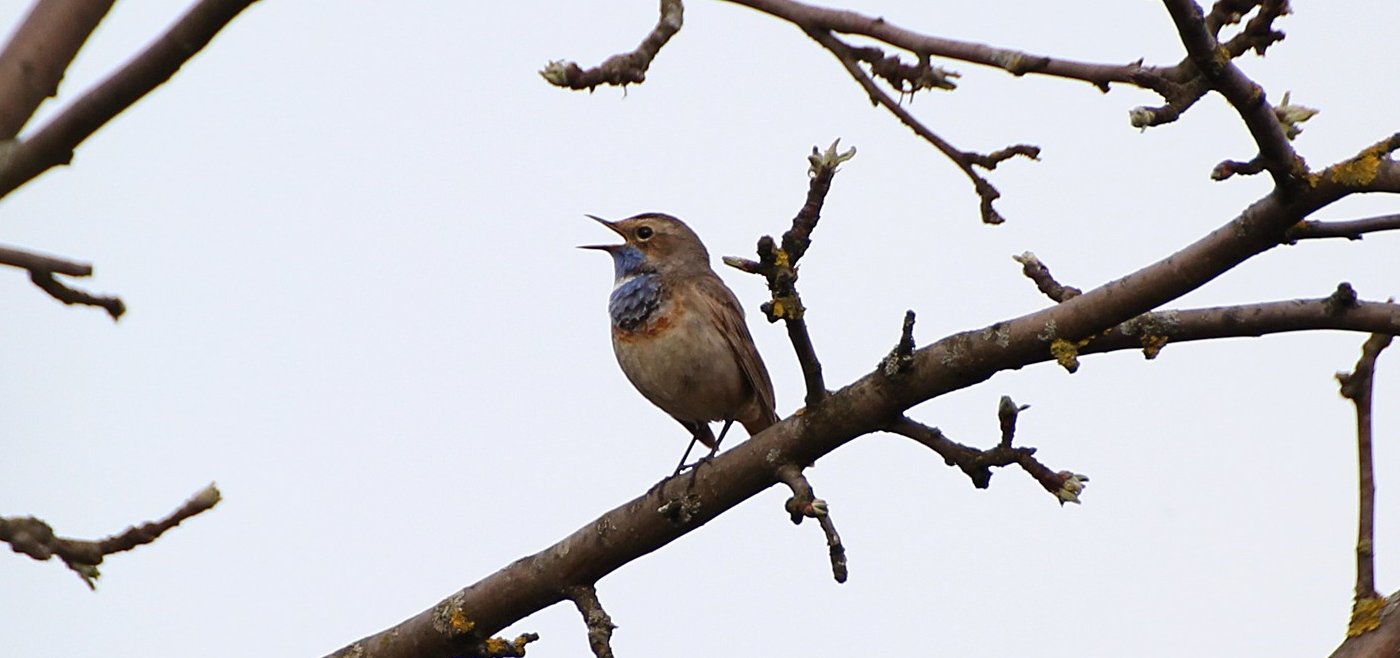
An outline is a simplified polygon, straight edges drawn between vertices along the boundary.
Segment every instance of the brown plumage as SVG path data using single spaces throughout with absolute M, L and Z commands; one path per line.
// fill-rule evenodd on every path
M 615 263 L 615 287 L 609 303 L 615 356 L 625 374 L 642 395 L 690 430 L 694 441 L 702 442 L 714 454 L 731 423 L 739 421 L 752 436 L 777 422 L 772 382 L 744 321 L 744 314 L 738 299 L 709 266 L 709 254 L 695 233 L 679 219 L 659 213 L 649 213 L 614 222 L 593 218 L 624 237 L 624 244 L 585 247 L 610 252 Z M 718 440 L 707 423 L 716 420 L 726 423 Z

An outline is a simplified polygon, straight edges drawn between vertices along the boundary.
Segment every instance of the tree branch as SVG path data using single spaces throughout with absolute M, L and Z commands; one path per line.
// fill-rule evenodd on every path
M 612 632 L 616 627 L 598 599 L 596 589 L 593 585 L 579 585 L 568 590 L 568 596 L 575 604 L 585 621 L 588 631 L 589 645 L 596 658 L 613 658 L 613 652 L 610 643 Z
M 40 0 L 34 4 L 0 54 L 0 142 L 15 137 L 46 98 L 55 96 L 66 70 L 91 33 L 110 10 L 115 0 Z
M 1069 471 L 1054 471 L 1035 458 L 1036 448 L 1011 446 L 1016 414 L 1025 407 L 1018 407 L 1004 395 L 998 409 L 1003 432 L 1001 441 L 994 447 L 982 451 L 951 440 L 938 428 L 924 425 L 902 415 L 885 430 L 910 438 L 939 454 L 947 465 L 958 467 L 971 479 L 974 487 L 984 489 L 990 486 L 991 468 L 1017 464 L 1063 504 L 1067 502 L 1079 503 L 1078 495 L 1089 480 L 1087 476 Z
M 727 0 L 768 14 L 789 22 L 807 31 L 822 31 L 862 35 L 923 56 L 935 56 L 999 68 L 1017 76 L 1034 74 L 1086 81 L 1106 92 L 1113 82 L 1132 84 L 1155 90 L 1167 81 L 1161 76 L 1162 69 L 1141 66 L 1141 61 L 1123 65 L 1109 65 L 1074 61 L 1043 55 L 1030 54 L 1017 50 L 920 34 L 898 26 L 880 17 L 865 16 L 856 12 L 813 6 L 790 0 Z
M 53 277 L 55 273 L 83 277 L 92 275 L 92 268 L 90 264 L 76 262 L 8 247 L 0 246 L 0 265 L 7 265 L 27 269 L 33 283 L 56 299 L 66 304 L 78 304 L 95 306 L 104 308 L 115 321 L 125 312 L 124 303 L 117 297 L 98 296 L 68 287 Z
M 1013 260 L 1023 265 L 1022 271 L 1025 276 L 1031 279 L 1042 293 L 1057 303 L 1061 303 L 1081 294 L 1081 290 L 1075 287 L 1062 285 L 1053 277 L 1048 268 L 1034 253 L 1028 251 L 1018 256 L 1013 256 Z
M 141 53 L 101 83 L 84 94 L 46 124 L 18 144 L 0 168 L 0 198 L 51 168 L 71 162 L 75 148 L 98 129 L 145 95 L 171 78 L 183 64 L 210 42 L 217 33 L 255 0 L 201 0 Z
M 596 582 L 631 561 L 662 547 L 778 482 L 776 470 L 783 464 L 810 464 L 857 437 L 892 426 L 906 410 L 926 400 L 985 381 L 996 373 L 1060 357 L 1051 348 L 1065 342 L 1082 352 L 1141 347 L 1139 336 L 1108 331 L 1200 287 L 1246 260 L 1281 243 L 1285 231 L 1313 212 L 1375 180 L 1352 183 L 1333 175 L 1283 193 L 1278 188 L 1211 233 L 1162 260 L 1054 306 L 982 328 L 955 334 L 913 351 L 907 369 L 890 376 L 881 367 L 715 458 L 704 468 L 662 482 L 646 494 L 615 508 L 552 546 L 517 561 L 392 628 L 345 647 L 332 655 L 363 658 L 448 656 L 472 650 L 486 637 L 527 615 L 566 599 L 566 587 Z M 1393 332 L 1400 324 L 1400 305 L 1359 303 L 1338 308 L 1321 301 L 1293 305 L 1300 313 L 1279 312 L 1279 326 L 1264 325 L 1256 312 L 1202 333 L 1249 335 L 1313 328 L 1341 328 L 1371 332 Z M 726 258 L 727 263 L 751 272 L 765 264 Z M 686 514 L 662 514 L 673 501 L 684 501 Z
M 816 497 L 813 489 L 803 473 L 801 468 L 791 463 L 777 468 L 776 478 L 790 488 L 793 495 L 784 503 L 793 524 L 798 525 L 806 518 L 813 518 L 817 520 L 825 535 L 834 579 L 839 583 L 845 583 L 848 577 L 848 569 L 845 548 L 830 516 L 828 504 L 825 500 Z
M 153 542 L 165 532 L 189 518 L 212 508 L 221 500 L 221 493 L 211 484 L 187 501 L 178 509 L 162 520 L 131 527 L 119 534 L 98 540 L 79 540 L 57 537 L 50 526 L 41 520 L 31 517 L 0 518 L 0 540 L 9 544 L 14 552 L 24 554 L 42 562 L 56 555 L 71 569 L 80 576 L 89 587 L 95 589 L 95 581 L 100 575 L 98 568 L 105 556 L 129 550 Z
M 1267 101 L 1263 90 L 1233 64 L 1229 50 L 1221 51 L 1221 45 L 1209 28 L 1200 8 L 1193 0 L 1163 0 L 1191 60 L 1213 89 L 1221 93 L 1242 118 L 1258 146 L 1263 165 L 1272 175 L 1277 186 L 1289 186 L 1295 182 L 1303 168 L 1271 105 Z M 1278 15 L 1286 4 L 1286 0 L 1266 0 L 1261 11 Z
M 1349 240 L 1361 240 L 1368 233 L 1400 229 L 1400 214 L 1390 214 L 1361 219 L 1341 221 L 1324 221 L 1306 220 L 1290 228 L 1285 234 L 1285 239 L 1291 244 L 1299 240 L 1325 238 L 1345 238 Z
M 1372 396 L 1376 363 L 1380 353 L 1391 343 L 1393 335 L 1375 333 L 1364 343 L 1361 355 L 1352 373 L 1341 372 L 1336 375 L 1342 396 L 1352 401 L 1356 410 L 1359 477 L 1358 536 L 1356 547 L 1357 573 L 1353 609 L 1347 636 L 1357 636 L 1376 630 L 1380 625 L 1380 617 L 1385 608 L 1385 599 L 1378 594 L 1375 588 L 1374 569 L 1374 545 L 1375 489 L 1372 450 Z
M 980 199 L 980 211 L 983 223 L 999 224 L 1005 221 L 992 205 L 1001 193 L 973 168 L 974 164 L 991 170 L 998 163 L 1015 155 L 1021 155 L 1033 159 L 1038 159 L 1039 148 L 1028 145 L 1018 145 L 987 155 L 961 151 L 932 131 L 876 84 L 860 66 L 852 47 L 825 30 L 808 30 L 808 34 L 836 57 L 847 71 L 866 91 L 873 103 L 883 106 L 909 128 L 955 163 L 971 181 Z
M 781 249 L 770 236 L 762 236 L 757 245 L 758 262 L 736 257 L 724 257 L 723 262 L 742 271 L 765 276 L 773 299 L 763 304 L 762 309 L 770 322 L 784 321 L 803 373 L 806 390 L 805 405 L 810 408 L 820 404 L 827 394 L 821 367 L 805 323 L 805 309 L 795 285 L 798 275 L 797 264 L 811 244 L 811 234 L 818 222 L 825 198 L 840 164 L 854 157 L 855 148 L 840 153 L 838 138 L 824 152 L 814 147 L 809 158 L 809 189 L 804 204 L 792 221 L 791 228 L 783 234 Z
M 539 74 L 551 84 L 568 89 L 592 91 L 601 84 L 623 86 L 645 82 L 646 73 L 651 63 L 665 45 L 682 28 L 684 7 L 681 0 L 660 0 L 660 15 L 656 25 L 635 50 L 610 57 L 599 66 L 585 70 L 575 62 L 563 60 L 551 61 Z

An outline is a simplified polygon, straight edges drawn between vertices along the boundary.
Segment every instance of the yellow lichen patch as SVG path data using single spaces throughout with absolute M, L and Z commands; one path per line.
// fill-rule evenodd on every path
M 1355 600 L 1353 610 L 1347 633 L 1348 637 L 1356 637 L 1377 629 L 1380 624 L 1380 618 L 1387 605 L 1387 599 L 1378 596 Z
M 1351 187 L 1366 185 L 1374 181 L 1379 172 L 1385 152 L 1379 149 L 1368 149 L 1356 157 L 1329 168 L 1325 173 L 1328 179 L 1339 184 Z
M 466 634 L 471 632 L 475 627 L 475 622 L 468 617 L 461 609 L 454 609 L 449 616 L 448 623 L 453 634 Z
M 499 656 L 507 654 L 510 649 L 514 647 L 504 639 L 499 637 L 493 637 L 485 642 L 485 646 L 487 655 Z
M 1162 349 L 1169 341 L 1169 337 L 1162 335 L 1149 335 L 1142 336 L 1140 342 L 1142 346 L 1144 355 L 1146 359 L 1151 360 L 1156 358 Z
M 786 296 L 784 297 L 775 297 L 771 302 L 771 315 L 774 317 L 789 320 L 798 320 L 802 319 L 804 310 L 799 299 L 795 296 Z
M 782 268 L 786 268 L 790 267 L 790 258 L 787 252 L 783 249 L 775 249 L 775 266 Z
M 1082 341 L 1074 342 L 1066 340 L 1062 339 L 1056 339 L 1051 343 L 1050 351 L 1058 363 L 1070 373 L 1076 372 L 1079 365 L 1077 357 L 1078 355 L 1078 349 L 1088 343 L 1087 339 Z

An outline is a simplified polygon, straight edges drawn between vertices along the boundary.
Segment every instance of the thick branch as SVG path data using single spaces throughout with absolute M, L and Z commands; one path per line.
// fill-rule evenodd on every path
M 1350 636 L 1331 654 L 1330 658 L 1371 658 L 1384 657 L 1388 658 L 1400 655 L 1400 592 L 1392 594 L 1388 599 L 1380 599 L 1379 612 L 1379 627 L 1372 631 L 1361 635 Z
M 89 36 L 114 4 L 114 0 L 38 0 L 0 53 L 0 142 L 15 137 L 46 98 L 54 96 L 67 68 Z
M 40 270 L 54 273 L 80 277 L 90 276 L 93 271 L 91 264 L 78 262 L 0 245 L 0 265 L 6 265 L 29 270 Z
M 1340 183 L 1320 181 L 1289 195 L 1271 193 L 1213 232 L 1156 263 L 1049 308 L 982 328 L 956 334 L 914 351 L 909 369 L 892 376 L 878 369 L 825 398 L 821 404 L 779 422 L 709 462 L 707 467 L 663 482 L 652 491 L 609 512 L 550 547 L 515 562 L 390 629 L 346 647 L 333 655 L 366 658 L 447 656 L 459 653 L 529 614 L 565 599 L 567 587 L 597 581 L 629 562 L 657 550 L 776 483 L 779 464 L 810 464 L 855 438 L 890 426 L 908 409 L 923 401 L 988 380 L 994 373 L 1052 359 L 1050 345 L 1068 338 L 1104 352 L 1118 339 L 1118 349 L 1140 346 L 1136 336 L 1115 336 L 1095 344 L 1095 336 L 1190 292 L 1249 258 L 1278 245 L 1287 229 L 1353 189 Z M 1273 331 L 1331 327 L 1372 332 L 1394 332 L 1400 325 L 1400 305 L 1359 303 L 1330 313 L 1320 300 L 1296 316 L 1285 313 L 1281 328 L 1266 326 L 1249 316 L 1216 331 L 1255 336 Z M 671 500 L 687 500 L 689 512 L 681 523 L 657 512 Z
M 548 82 L 556 86 L 577 90 L 586 89 L 590 91 L 603 84 L 623 86 L 645 82 L 645 73 L 664 45 L 682 28 L 684 7 L 681 0 L 660 0 L 660 15 L 657 23 L 635 50 L 610 57 L 599 66 L 584 70 L 575 62 L 563 60 L 551 61 L 540 73 Z
M 186 61 L 208 44 L 221 29 L 256 0 L 202 0 L 137 56 L 97 86 L 83 95 L 13 149 L 8 160 L 0 170 L 0 198 L 51 168 L 70 163 L 75 148 L 98 129 L 145 95 L 172 77 Z
M 71 569 L 79 575 L 90 588 L 95 588 L 95 581 L 100 575 L 97 568 L 107 555 L 132 549 L 154 541 L 165 532 L 189 518 L 214 507 L 222 499 L 218 490 L 212 483 L 187 501 L 178 509 L 162 520 L 131 527 L 117 535 L 94 541 L 69 539 L 56 536 L 48 524 L 34 517 L 0 518 L 0 540 L 9 544 L 14 551 L 41 561 L 57 556 Z

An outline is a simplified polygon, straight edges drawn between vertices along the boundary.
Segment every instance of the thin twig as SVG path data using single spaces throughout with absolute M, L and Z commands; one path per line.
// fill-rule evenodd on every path
M 808 29 L 807 33 L 836 57 L 848 72 L 866 91 L 873 102 L 884 107 L 908 127 L 955 163 L 972 182 L 980 200 L 980 211 L 983 223 L 1000 224 L 1006 220 L 993 207 L 993 202 L 1000 197 L 1000 192 L 972 168 L 975 165 L 990 169 L 1003 160 L 1016 155 L 1037 159 L 1039 154 L 1038 146 L 1018 145 L 987 155 L 961 151 L 928 128 L 880 87 L 861 67 L 852 47 L 825 30 Z
M 902 415 L 886 431 L 908 437 L 938 453 L 948 466 L 956 466 L 971 479 L 974 487 L 984 489 L 990 486 L 991 468 L 1017 464 L 1063 504 L 1067 502 L 1080 503 L 1078 496 L 1089 480 L 1087 476 L 1069 471 L 1053 471 L 1035 458 L 1036 449 L 1031 447 L 1013 447 L 1007 439 L 990 449 L 980 450 L 950 440 L 938 428 L 926 426 Z
M 1016 422 L 1020 412 L 1028 409 L 1030 405 L 1016 405 L 1010 396 L 1002 395 L 999 401 L 998 408 L 998 415 L 1001 432 L 1001 438 L 999 446 L 1009 448 L 1013 441 L 1016 429 Z
M 1372 449 L 1372 399 L 1375 367 L 1378 356 L 1392 341 L 1393 335 L 1376 333 L 1363 344 L 1362 354 L 1352 372 L 1337 373 L 1341 395 L 1353 402 L 1356 410 L 1359 477 L 1358 537 L 1355 549 L 1357 568 L 1353 613 L 1348 632 L 1348 636 L 1356 636 L 1379 627 L 1380 613 L 1384 608 L 1384 600 L 1375 590 L 1374 567 L 1374 544 L 1375 488 Z
M 30 270 L 30 279 L 34 284 L 59 301 L 68 305 L 85 305 L 99 307 L 107 311 L 114 321 L 119 320 L 125 311 L 125 304 L 120 298 L 108 296 L 95 295 L 69 287 L 59 281 L 47 270 Z
M 613 652 L 610 643 L 611 635 L 616 626 L 603 608 L 597 596 L 596 588 L 592 584 L 569 587 L 565 594 L 573 601 L 585 621 L 588 631 L 588 640 L 591 649 L 596 658 L 613 658 Z
M 545 80 L 556 86 L 576 90 L 586 89 L 590 91 L 603 84 L 622 86 L 644 82 L 646 73 L 651 63 L 665 45 L 682 28 L 684 8 L 681 0 L 661 0 L 659 18 L 657 23 L 635 50 L 610 57 L 600 65 L 586 70 L 574 62 L 563 60 L 552 61 L 539 73 Z
M 800 524 L 804 518 L 816 518 L 825 535 L 834 579 L 839 583 L 845 583 L 848 577 L 848 567 L 845 548 L 830 516 L 828 504 L 823 500 L 816 497 L 810 484 L 802 473 L 802 469 L 792 464 L 786 464 L 776 470 L 777 479 L 787 485 L 794 495 L 785 502 L 785 508 L 789 513 L 791 521 L 795 524 Z
M 1032 280 L 1040 291 L 1057 303 L 1061 303 L 1082 294 L 1082 290 L 1075 287 L 1062 285 L 1053 277 L 1048 268 L 1034 253 L 1028 251 L 1018 256 L 1013 256 L 1013 260 L 1022 264 L 1023 274 Z
M 880 368 L 886 375 L 891 377 L 906 373 L 912 368 L 914 360 L 913 355 L 916 345 L 913 333 L 917 314 L 912 310 L 907 310 L 902 325 L 901 336 L 894 349 L 881 361 Z
M 56 555 L 71 569 L 80 576 L 89 587 L 95 589 L 95 581 L 100 575 L 98 568 L 105 556 L 129 550 L 154 541 L 164 533 L 189 518 L 213 508 L 220 500 L 222 495 L 214 485 L 210 484 L 187 501 L 178 509 L 162 520 L 131 527 L 116 535 L 98 540 L 79 540 L 57 537 L 50 526 L 43 521 L 32 517 L 0 518 L 0 541 L 8 543 L 15 552 L 24 554 L 42 562 Z
M 761 307 L 770 322 L 784 321 L 800 365 L 806 386 L 805 406 L 809 409 L 815 408 L 827 395 L 821 364 L 816 354 L 805 321 L 805 308 L 796 287 L 798 275 L 797 265 L 810 246 L 812 232 L 818 223 L 825 198 L 840 164 L 854 157 L 855 148 L 840 152 L 838 138 L 824 151 L 814 147 L 809 158 L 809 188 L 804 204 L 792 221 L 791 227 L 783 234 L 781 249 L 771 236 L 762 236 L 757 245 L 758 261 L 734 257 L 724 257 L 725 264 L 740 270 L 765 276 L 772 298 Z
M 1285 240 L 1290 243 L 1305 239 L 1332 238 L 1345 238 L 1349 240 L 1361 240 L 1368 233 L 1400 229 L 1400 214 L 1390 214 L 1361 219 L 1337 221 L 1306 220 L 1290 228 L 1285 234 Z
M 0 265 L 8 265 L 29 270 L 31 281 L 42 290 L 65 304 L 75 304 L 95 306 L 105 309 L 114 320 L 118 320 L 125 310 L 124 302 L 116 297 L 95 295 L 68 287 L 54 277 L 55 273 L 81 277 L 90 276 L 93 270 L 90 264 L 78 262 L 8 247 L 0 246 Z
M 202 0 L 138 55 L 102 82 L 84 94 L 12 150 L 4 167 L 0 167 L 0 198 L 52 167 L 67 164 L 72 160 L 74 149 L 98 129 L 145 95 L 171 78 L 185 62 L 207 45 L 221 29 L 256 0 Z

